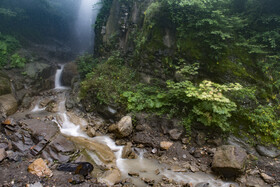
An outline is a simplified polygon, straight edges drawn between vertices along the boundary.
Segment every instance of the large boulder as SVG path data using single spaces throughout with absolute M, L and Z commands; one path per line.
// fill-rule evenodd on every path
M 79 74 L 78 71 L 77 64 L 74 62 L 69 62 L 71 63 L 67 63 L 64 67 L 62 74 L 62 84 L 66 86 L 71 86 L 72 79 Z
M 8 95 L 4 95 L 0 96 L 0 112 L 4 114 L 5 115 L 10 115 L 16 112 L 17 111 L 17 107 L 18 107 L 17 101 L 13 95 L 11 94 L 6 94 Z
M 129 136 L 132 132 L 133 128 L 132 123 L 132 118 L 130 116 L 126 116 L 124 117 L 119 121 L 117 125 L 117 129 L 118 131 L 117 136 L 121 137 L 125 137 Z
M 212 164 L 212 169 L 217 172 L 225 176 L 226 177 L 233 177 L 237 176 L 243 172 L 245 167 L 245 164 L 247 157 L 246 151 L 242 148 L 231 145 L 223 145 L 225 146 L 218 147 L 216 152 L 215 152 Z
M 27 75 L 27 76 L 33 79 L 46 79 L 55 74 L 56 68 L 52 65 L 45 63 L 40 62 L 36 62 L 34 63 L 30 63 L 26 64 L 25 71 Z
M 265 157 L 275 158 L 280 156 L 280 150 L 276 149 L 278 148 L 272 147 L 267 147 L 259 145 L 257 145 L 256 149 L 261 156 L 267 156 Z

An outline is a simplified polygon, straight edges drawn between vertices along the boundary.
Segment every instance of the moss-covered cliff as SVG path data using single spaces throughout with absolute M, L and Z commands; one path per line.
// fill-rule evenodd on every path
M 84 100 L 92 102 L 94 107 L 97 103 L 112 105 L 122 111 L 146 111 L 173 118 L 179 118 L 188 129 L 200 124 L 226 132 L 236 133 L 255 138 L 263 142 L 268 142 L 278 144 L 280 136 L 278 83 L 280 79 L 278 66 L 279 56 L 277 41 L 280 41 L 279 27 L 280 11 L 273 8 L 277 2 L 272 0 L 267 2 L 257 0 L 240 3 L 234 0 L 209 2 L 199 0 L 183 1 L 162 0 L 158 1 L 147 0 L 143 1 L 107 0 L 99 16 L 96 28 L 96 36 L 95 59 L 90 63 L 97 68 L 84 73 L 89 73 L 82 85 L 81 95 Z M 80 59 L 81 71 L 85 65 L 85 59 Z

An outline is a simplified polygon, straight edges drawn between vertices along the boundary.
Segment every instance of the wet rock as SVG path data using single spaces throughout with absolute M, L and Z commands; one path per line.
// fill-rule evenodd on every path
M 154 185 L 155 181 L 155 180 L 150 179 L 142 177 L 141 180 L 143 180 L 146 184 L 150 185 Z
M 80 184 L 84 182 L 85 182 L 85 180 L 83 176 L 79 175 L 74 175 L 71 179 L 67 180 L 70 181 L 68 182 L 74 185 Z
M 49 102 L 48 103 L 46 106 L 46 109 L 45 110 L 52 113 L 57 113 L 59 110 L 59 105 L 57 100 L 52 100 Z
M 122 154 L 122 158 L 127 159 L 136 159 L 138 157 L 134 151 L 132 149 L 132 144 L 130 141 L 123 149 Z
M 98 107 L 97 109 L 98 113 L 99 113 L 103 116 L 108 119 L 115 119 L 117 114 L 117 111 L 114 107 L 110 106 L 103 106 L 105 105 Z
M 73 142 L 68 140 L 67 138 L 60 134 L 52 141 L 51 142 L 44 150 L 42 155 L 45 159 L 49 159 L 51 158 L 54 160 L 56 160 L 63 163 L 64 162 L 68 162 L 71 157 L 71 156 L 76 150 L 76 148 Z
M 202 182 L 197 184 L 196 183 L 195 187 L 209 187 L 210 185 L 210 184 L 206 182 Z
M 7 153 L 7 158 L 11 161 L 19 162 L 21 159 L 20 154 L 18 152 L 14 152 L 10 150 L 5 152 Z
M 265 173 L 261 173 L 260 175 L 264 181 L 270 184 L 274 183 L 275 181 L 275 179 L 274 178 L 270 176 Z
M 183 130 L 177 129 L 173 129 L 168 132 L 170 136 L 171 139 L 174 140 L 179 140 L 183 133 Z
M 118 128 L 119 127 L 115 124 L 113 124 L 108 127 L 108 132 L 116 132 Z
M 41 153 L 43 149 L 47 146 L 48 142 L 47 140 L 43 139 L 43 140 L 38 143 L 38 144 L 33 147 L 32 146 L 30 153 L 31 151 L 31 154 L 35 156 Z
M 28 170 L 31 173 L 40 177 L 50 177 L 54 174 L 52 172 L 48 167 L 45 161 L 41 158 L 37 159 L 33 162 L 33 163 L 29 165 Z
M 93 129 L 95 128 L 93 128 L 89 126 L 88 125 L 87 130 L 86 132 L 89 137 L 95 137 L 96 135 L 96 131 Z
M 0 162 L 6 158 L 7 156 L 7 154 L 4 148 L 0 148 Z
M 239 147 L 240 147 L 246 150 L 247 153 L 250 154 L 257 155 L 257 153 L 255 149 L 253 149 L 255 148 L 251 146 L 241 139 L 231 135 L 230 137 L 229 135 L 227 142 L 229 145 L 233 145 Z
M 6 116 L 7 114 L 7 116 L 12 114 L 16 112 L 17 111 L 17 107 L 18 107 L 17 101 L 13 95 L 11 94 L 6 94 L 8 95 L 4 95 L 0 96 L 0 111 L 2 111 Z
M 1 95 L 10 94 L 11 92 L 11 88 L 10 81 L 8 77 L 9 76 L 7 76 L 0 72 L 0 97 Z
M 139 177 L 139 173 L 135 172 L 128 172 L 128 175 L 134 177 Z
M 176 165 L 174 166 L 172 166 L 171 169 L 173 172 L 187 172 L 187 169 L 186 168 L 182 168 Z
M 132 132 L 133 128 L 132 124 L 132 120 L 130 116 L 126 116 L 124 117 L 119 121 L 117 125 L 118 129 L 118 134 L 116 134 L 120 137 L 125 137 L 129 136 Z
M 235 146 L 229 145 L 223 145 L 225 146 L 218 147 L 216 152 L 215 152 L 212 164 L 212 169 L 217 172 L 225 176 L 226 177 L 231 177 L 236 176 L 240 174 L 244 171 L 244 168 L 247 157 L 246 151 L 243 149 Z
M 35 79 L 40 80 L 40 78 L 45 79 L 46 79 L 52 75 L 55 74 L 55 70 L 56 71 L 55 67 L 50 64 L 38 62 L 34 62 L 36 63 L 30 63 L 26 64 L 25 69 L 26 74 L 31 78 L 37 80 Z
M 63 85 L 67 86 L 71 86 L 72 79 L 79 74 L 78 71 L 77 64 L 74 62 L 70 62 L 66 64 L 65 64 L 62 74 L 62 78 L 61 80 Z
M 245 186 L 250 187 L 268 187 L 271 185 L 266 185 L 263 180 L 259 177 L 253 176 L 246 176 L 248 177 L 243 177 L 239 179 L 237 179 L 237 181 Z
M 259 145 L 258 144 L 256 148 L 257 150 L 260 155 L 272 158 L 276 158 L 276 157 L 280 156 L 280 150 L 276 149 L 278 148 L 272 147 L 267 147 Z
M 190 168 L 191 171 L 195 173 L 195 172 L 199 172 L 199 170 L 197 166 L 193 165 L 191 165 Z
M 78 174 L 83 176 L 87 176 L 89 174 L 93 171 L 93 165 L 91 163 L 87 162 L 79 162 L 75 163 L 67 163 L 59 165 L 57 168 L 58 171 L 62 171 L 73 172 L 74 174 Z
M 95 141 L 91 141 L 87 139 L 80 137 L 72 137 L 71 139 L 75 142 L 79 143 L 79 144 L 84 146 L 84 147 L 90 151 L 94 152 L 103 163 L 109 165 L 115 165 L 116 158 L 112 150 L 106 145 Z
M 165 150 L 168 150 L 173 144 L 173 142 L 163 141 L 161 142 L 160 143 L 160 147 Z
M 99 182 L 104 183 L 105 183 L 110 186 L 115 184 L 121 180 L 121 173 L 119 169 L 112 168 L 112 169 L 107 171 L 103 173 L 102 177 L 103 178 L 99 180 Z

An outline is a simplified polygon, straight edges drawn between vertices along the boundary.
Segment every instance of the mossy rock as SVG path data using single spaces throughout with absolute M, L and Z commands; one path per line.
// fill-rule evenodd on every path
M 0 95 L 3 95 L 11 93 L 11 86 L 9 78 L 3 73 L 0 72 Z

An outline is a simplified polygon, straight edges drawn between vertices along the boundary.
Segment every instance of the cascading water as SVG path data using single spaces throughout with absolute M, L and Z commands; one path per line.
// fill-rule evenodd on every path
M 86 52 L 94 48 L 94 36 L 93 25 L 95 22 L 98 14 L 101 7 L 101 0 L 81 0 L 81 2 L 75 26 L 75 32 L 76 40 L 75 44 L 76 50 L 80 53 Z
M 59 64 L 60 68 L 58 68 L 56 73 L 55 76 L 55 89 L 63 89 L 66 87 L 63 87 L 61 81 L 61 77 L 64 67 L 64 65 L 60 65 Z

